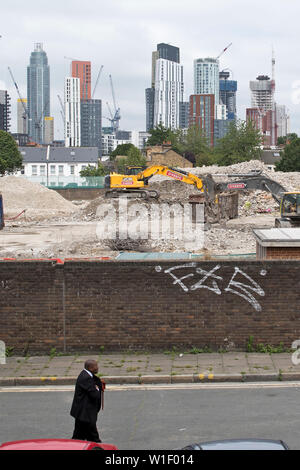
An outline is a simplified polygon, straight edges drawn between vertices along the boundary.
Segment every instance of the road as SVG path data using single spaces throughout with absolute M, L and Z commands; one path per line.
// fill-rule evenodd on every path
M 244 384 L 211 384 L 167 386 L 110 386 L 105 395 L 105 409 L 99 416 L 98 425 L 103 442 L 115 443 L 122 450 L 156 449 L 161 450 L 177 449 L 190 443 L 209 440 L 233 438 L 257 438 L 282 439 L 293 449 L 300 449 L 300 383 L 272 384 Z M 70 438 L 73 430 L 73 419 L 69 414 L 73 393 L 72 387 L 31 388 L 0 389 L 0 442 L 12 440 L 36 438 Z

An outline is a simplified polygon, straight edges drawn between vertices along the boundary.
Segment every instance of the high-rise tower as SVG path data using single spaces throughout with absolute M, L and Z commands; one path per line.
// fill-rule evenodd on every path
M 207 94 L 213 94 L 215 97 L 215 115 L 216 113 L 216 106 L 219 105 L 219 91 L 220 87 L 219 80 L 219 60 L 215 58 L 199 58 L 194 61 L 194 94 L 198 95 Z
M 180 64 L 180 52 L 179 48 L 166 43 L 161 43 L 157 45 L 157 51 L 152 52 L 152 69 L 151 88 L 146 88 L 146 132 L 161 123 L 164 127 L 175 129 L 179 127 L 181 123 L 182 107 L 184 86 L 183 79 L 183 68 Z
M 7 91 L 5 90 L 0 90 L 0 130 L 5 130 L 3 131 L 9 132 L 10 130 L 10 110 L 11 106 L 10 101 L 10 97 Z
M 31 54 L 30 60 L 30 64 L 27 68 L 27 93 L 29 117 L 28 122 L 28 132 L 31 139 L 38 143 L 44 143 L 44 129 L 45 117 L 50 117 L 50 69 L 46 52 L 43 49 L 43 43 L 36 43 L 34 50 Z
M 65 80 L 64 101 L 65 103 L 65 147 L 81 147 L 81 112 L 80 89 L 80 78 L 66 77 Z
M 91 61 L 72 61 L 71 68 L 71 77 L 80 79 L 80 100 L 91 100 Z

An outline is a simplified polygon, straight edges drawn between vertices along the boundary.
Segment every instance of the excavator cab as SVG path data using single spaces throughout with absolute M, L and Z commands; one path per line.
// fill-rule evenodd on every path
M 146 166 L 127 166 L 126 169 L 126 175 L 135 175 L 139 174 L 139 173 L 147 168 Z
M 300 192 L 294 193 L 296 192 L 293 193 L 285 193 L 283 196 L 281 204 L 281 216 L 284 217 L 293 217 L 298 216 L 300 220 Z
M 279 228 L 292 227 L 300 227 L 300 192 L 287 192 L 282 195 L 280 210 L 280 218 L 275 220 L 275 227 Z

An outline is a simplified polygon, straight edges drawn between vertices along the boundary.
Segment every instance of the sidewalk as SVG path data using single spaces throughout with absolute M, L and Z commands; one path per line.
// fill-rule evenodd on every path
M 89 358 L 96 359 L 99 364 L 99 373 L 104 381 L 108 384 L 157 384 L 215 382 L 275 381 L 300 380 L 300 365 L 292 364 L 292 353 L 267 354 L 238 352 L 218 353 L 184 354 L 172 352 L 160 353 L 137 353 L 86 355 L 47 356 L 7 357 L 5 365 L 0 365 L 0 386 L 49 385 L 74 385 L 78 375 L 83 368 L 85 360 Z

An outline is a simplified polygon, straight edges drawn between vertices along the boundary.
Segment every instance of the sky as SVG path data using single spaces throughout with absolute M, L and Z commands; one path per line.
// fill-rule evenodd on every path
M 181 63 L 184 67 L 185 101 L 193 92 L 193 63 L 196 58 L 217 57 L 228 44 L 233 43 L 220 59 L 220 70 L 229 68 L 238 82 L 237 102 L 238 118 L 245 119 L 245 109 L 251 106 L 249 82 L 262 74 L 271 76 L 272 47 L 274 48 L 276 61 L 276 103 L 287 106 L 291 119 L 291 131 L 300 134 L 300 31 L 299 27 L 300 5 L 299 0 L 208 0 L 92 0 L 87 2 L 76 0 L 53 0 L 49 2 L 38 0 L 11 0 L 1 5 L 0 32 L 0 89 L 7 89 L 11 97 L 12 107 L 12 131 L 17 132 L 17 93 L 8 71 L 8 65 L 12 70 L 23 98 L 27 93 L 27 67 L 35 43 L 41 42 L 47 54 L 50 67 L 51 93 L 51 113 L 55 120 L 55 139 L 63 139 L 63 124 L 57 95 L 64 96 L 64 78 L 70 74 L 70 58 L 92 61 L 92 90 L 101 66 L 104 66 L 94 98 L 102 99 L 104 117 L 109 115 L 107 104 L 113 109 L 113 102 L 109 79 L 112 74 L 117 105 L 121 110 L 120 130 L 145 130 L 146 121 L 145 110 L 145 89 L 151 85 L 151 66 L 152 54 L 158 43 L 165 42 L 180 48 Z M 109 125 L 109 121 L 103 118 L 103 125 Z

